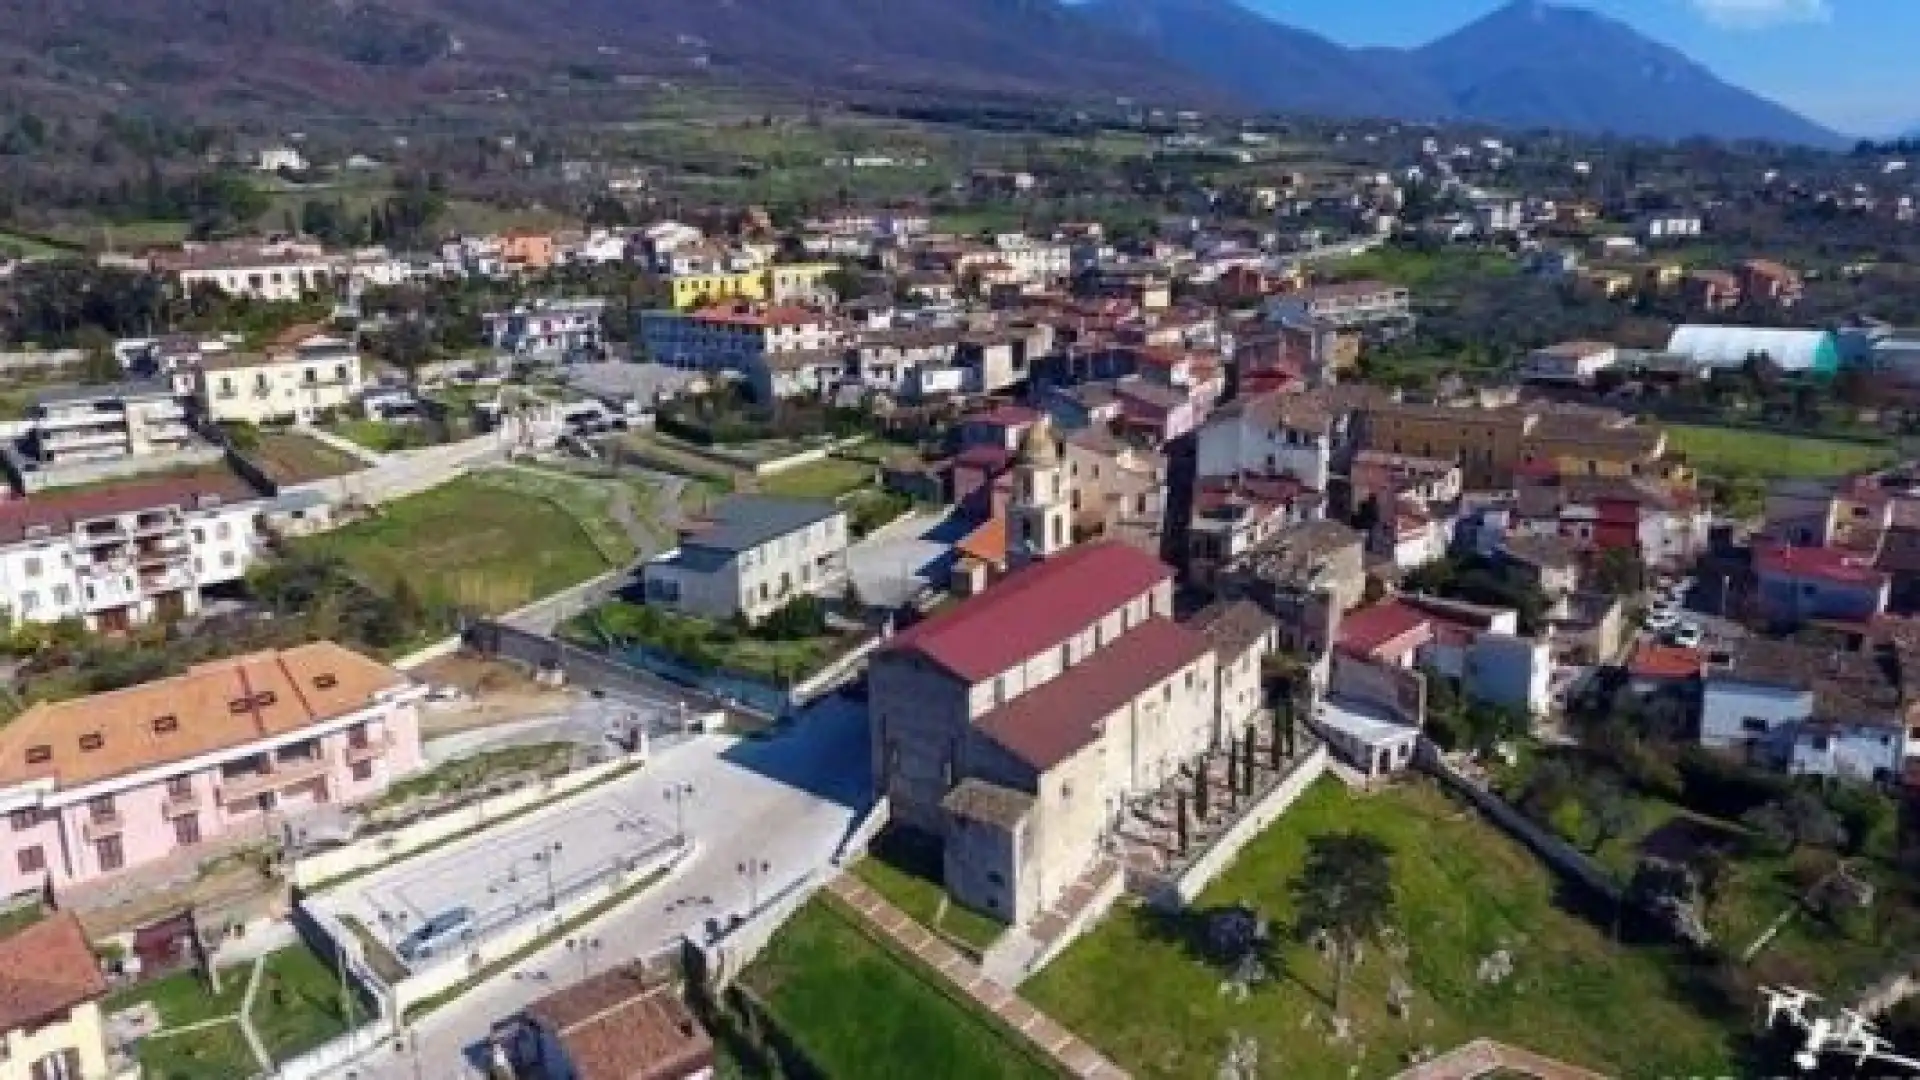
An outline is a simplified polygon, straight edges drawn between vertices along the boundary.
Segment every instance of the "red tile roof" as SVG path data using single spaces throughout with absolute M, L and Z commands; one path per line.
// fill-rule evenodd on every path
M 1404 638 L 1410 646 L 1418 644 L 1432 635 L 1433 616 L 1404 604 L 1389 600 L 1356 610 L 1344 616 L 1340 622 L 1338 646 L 1346 652 L 1362 657 L 1367 657 Z
M 104 996 L 108 988 L 76 915 L 63 912 L 0 940 L 0 1033 L 43 1024 L 81 1004 Z
M 888 645 L 888 651 L 911 651 L 972 684 L 990 679 L 1033 656 L 1061 644 L 1134 597 L 1172 578 L 1173 570 L 1147 554 L 1117 541 L 1083 545 L 1013 574 L 984 593 L 897 635 Z
M 0 504 L 0 543 L 22 540 L 30 528 L 43 525 L 55 530 L 69 530 L 80 521 L 170 506 L 195 509 L 201 497 L 214 496 L 224 505 L 262 497 L 236 475 L 222 467 L 186 476 L 146 481 L 136 481 L 65 495 L 30 496 Z
M 1002 404 L 987 411 L 964 416 L 962 422 L 1004 427 L 1018 427 L 1031 424 L 1038 420 L 1039 414 L 1036 410 L 1023 406 Z
M 1100 735 L 1099 723 L 1151 688 L 1188 666 L 1212 648 L 1205 636 L 1188 626 L 1157 617 L 1143 623 L 1052 680 L 983 715 L 976 723 L 983 733 L 1037 771 L 1046 771 L 1093 743 Z
M 1652 679 L 1684 679 L 1699 676 L 1703 669 L 1703 654 L 1698 650 L 1643 642 L 1637 646 L 1628 666 L 1630 675 L 1637 678 Z
M 1829 547 L 1796 547 L 1777 546 L 1755 550 L 1755 566 L 1759 573 L 1820 580 L 1839 585 L 1870 586 L 1884 585 L 1889 579 L 1887 574 L 1875 569 L 1872 559 L 1856 553 Z

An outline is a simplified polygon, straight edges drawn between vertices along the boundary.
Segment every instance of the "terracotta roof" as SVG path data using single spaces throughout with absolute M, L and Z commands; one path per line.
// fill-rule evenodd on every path
M 1016 427 L 1034 424 L 1041 415 L 1037 410 L 1023 406 L 1003 404 L 985 411 L 968 415 L 961 418 L 962 422 L 1004 427 Z
M 1194 615 L 1189 623 L 1211 642 L 1222 661 L 1239 657 L 1266 638 L 1277 626 L 1276 620 L 1257 604 L 1248 600 L 1217 601 Z
M 64 787 L 73 787 L 295 731 L 365 707 L 377 692 L 403 685 L 406 680 L 389 667 L 335 643 L 324 641 L 197 665 L 184 674 L 120 690 L 62 702 L 37 704 L 0 730 L 0 784 L 51 778 Z M 157 720 L 173 717 L 164 730 Z
M 982 733 L 1039 772 L 1049 770 L 1094 742 L 1101 734 L 1100 725 L 1107 717 L 1213 649 L 1205 637 L 1190 627 L 1157 616 L 1139 625 L 1057 677 L 980 717 L 975 723 Z
M 1387 600 L 1349 613 L 1340 620 L 1338 631 L 1338 646 L 1351 654 L 1366 657 L 1403 638 L 1411 644 L 1418 644 L 1431 635 L 1432 615 L 1396 601 Z
M 29 530 L 42 525 L 55 531 L 72 529 L 77 522 L 146 510 L 173 506 L 196 509 L 203 498 L 214 497 L 224 504 L 257 499 L 263 497 L 237 476 L 223 467 L 185 476 L 121 484 L 65 495 L 34 496 L 0 503 L 0 544 L 25 540 Z
M 341 334 L 332 330 L 328 325 L 320 323 L 305 323 L 293 325 L 269 337 L 263 346 L 271 352 L 292 351 L 307 340 L 317 337 L 346 340 Z
M 713 1041 L 667 982 L 649 985 L 642 977 L 624 968 L 601 974 L 527 1005 L 526 1014 L 554 1035 L 563 1048 L 577 1080 L 678 1080 L 714 1063 Z
M 1760 548 L 1753 553 L 1757 573 L 1816 579 L 1839 585 L 1873 586 L 1885 584 L 1888 575 L 1874 567 L 1872 559 L 1856 553 L 1833 548 L 1775 546 Z
M 1007 523 L 1004 517 L 995 515 L 968 534 L 955 545 L 955 550 L 959 553 L 996 566 L 1005 564 L 1007 554 Z
M 1635 678 L 1656 679 L 1680 679 L 1698 677 L 1704 668 L 1703 654 L 1698 650 L 1643 642 L 1637 646 L 1628 664 L 1629 673 Z
M 1111 541 L 1080 546 L 1017 572 L 983 593 L 894 637 L 887 650 L 916 653 L 972 684 L 989 679 L 1047 649 L 1056 647 L 1129 600 L 1172 578 L 1173 571 L 1158 560 L 1125 544 Z
M 64 911 L 0 940 L 0 1032 L 10 1032 L 44 1023 L 85 1002 L 104 997 L 108 987 L 76 915 Z

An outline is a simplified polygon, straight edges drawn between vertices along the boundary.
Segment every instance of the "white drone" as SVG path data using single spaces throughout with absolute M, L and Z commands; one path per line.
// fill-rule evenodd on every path
M 1835 1017 L 1808 1017 L 1806 1009 L 1809 1004 L 1820 1000 L 1816 995 L 1791 987 L 1764 987 L 1760 989 L 1767 999 L 1766 1026 L 1771 1030 L 1783 1017 L 1807 1035 L 1803 1047 L 1794 1057 L 1794 1063 L 1805 1071 L 1817 1069 L 1823 1053 L 1854 1055 L 1856 1068 L 1871 1061 L 1908 1068 L 1920 1076 L 1920 1060 L 1893 1054 L 1891 1042 L 1874 1033 L 1871 1023 L 1856 1011 L 1842 1008 Z

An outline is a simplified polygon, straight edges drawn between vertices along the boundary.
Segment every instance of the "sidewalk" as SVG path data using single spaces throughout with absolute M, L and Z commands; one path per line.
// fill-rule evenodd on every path
M 864 920 L 966 993 L 970 998 L 1027 1039 L 1074 1076 L 1104 1080 L 1129 1080 L 1130 1075 L 1069 1031 L 1003 987 L 984 977 L 974 964 L 848 874 L 841 873 L 828 882 L 827 889 L 861 915 Z
M 352 457 L 370 467 L 385 464 L 390 460 L 388 456 L 361 445 L 354 441 L 335 434 L 324 429 L 317 425 L 306 425 L 299 428 L 300 432 L 342 453 Z

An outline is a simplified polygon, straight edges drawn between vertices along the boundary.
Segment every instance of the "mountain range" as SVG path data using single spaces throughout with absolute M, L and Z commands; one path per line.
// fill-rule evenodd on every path
M 425 110 L 553 93 L 574 83 L 643 79 L 710 80 L 849 99 L 909 96 L 947 101 L 1039 100 L 1086 104 L 1128 99 L 1217 110 L 1245 108 L 1327 115 L 1470 121 L 1672 138 L 1700 134 L 1835 146 L 1840 137 L 1776 104 L 1725 83 L 1688 58 L 1614 21 L 1580 9 L 1522 0 L 1416 50 L 1355 49 L 1268 19 L 1227 0 L 720 0 L 136 0 L 0 0 L 0 101 L 86 108 L 236 109 L 416 115 Z
M 1656 42 L 1615 20 L 1587 10 L 1528 0 L 1508 4 L 1443 38 L 1414 49 L 1352 48 L 1261 16 L 1231 0 L 1093 0 L 1081 9 L 1091 20 L 1132 33 L 1176 63 L 1206 74 L 1243 99 L 1267 109 L 1329 115 L 1469 120 L 1520 128 L 1546 127 L 1670 139 L 1699 135 L 1833 146 L 1845 141 L 1839 135 L 1753 93 L 1732 86 L 1676 50 Z

